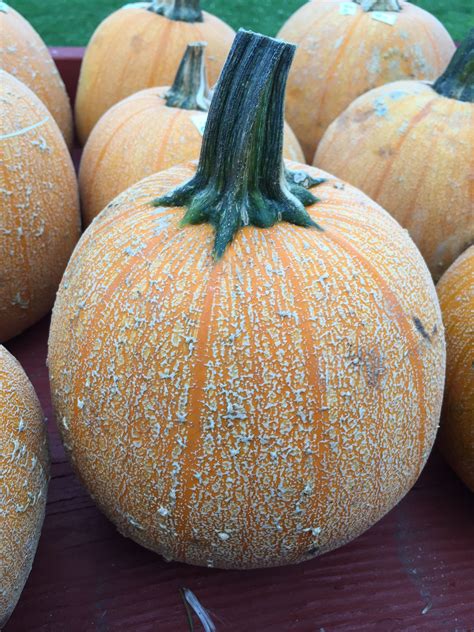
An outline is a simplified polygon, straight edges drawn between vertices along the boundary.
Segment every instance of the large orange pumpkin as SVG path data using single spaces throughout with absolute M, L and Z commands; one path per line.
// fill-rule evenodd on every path
M 104 114 L 94 128 L 85 146 L 82 158 L 79 178 L 83 217 L 86 225 L 116 196 L 130 186 L 147 176 L 170 167 L 199 157 L 202 141 L 202 136 L 210 101 L 210 97 L 206 79 L 203 54 L 204 44 L 194 43 L 188 46 L 171 89 L 167 87 L 152 88 L 138 92 L 117 104 Z M 304 156 L 297 140 L 290 128 L 285 124 L 284 157 L 297 161 L 304 161 Z
M 434 79 L 444 70 L 454 50 L 454 44 L 447 31 L 437 19 L 419 7 L 402 0 L 365 0 L 361 2 L 340 2 L 336 0 L 313 0 L 304 4 L 285 24 L 279 32 L 279 37 L 296 43 L 298 47 L 288 84 L 287 99 L 287 119 L 301 143 L 308 162 L 312 160 L 317 146 L 327 127 L 354 99 L 372 88 L 401 79 Z
M 93 127 L 102 115 L 113 105 L 128 96 L 144 88 L 171 85 L 188 43 L 199 41 L 208 42 L 208 72 L 211 85 L 216 82 L 235 34 L 231 28 L 214 16 L 200 10 L 198 0 L 169 0 L 165 2 L 136 3 L 127 5 L 112 14 L 99 25 L 87 47 L 81 69 L 76 100 L 76 122 L 79 139 L 84 144 Z
M 4 348 L 0 345 L 0 631 L 4 626 L 17 602 L 31 569 L 44 517 L 49 475 L 49 461 L 46 428 L 42 411 L 33 387 L 19 364 Z
M 203 565 L 232 568 L 264 567 L 299 562 L 341 545 L 360 534 L 393 507 L 415 482 L 430 452 L 439 419 L 445 366 L 443 327 L 434 286 L 420 254 L 408 236 L 390 216 L 361 192 L 318 170 L 285 171 L 282 160 L 284 84 L 294 50 L 291 44 L 239 31 L 211 104 L 199 166 L 181 165 L 148 177 L 116 198 L 85 232 L 68 265 L 53 312 L 48 358 L 54 407 L 64 444 L 79 475 L 97 503 L 123 534 L 170 559 Z M 328 179 L 316 189 L 319 201 L 303 185 L 312 187 L 322 176 Z
M 40 98 L 51 113 L 59 127 L 69 147 L 71 147 L 73 138 L 73 125 L 71 108 L 64 84 L 46 45 L 28 21 L 6 3 L 2 2 L 0 10 L 0 36 L 1 68 L 13 75 L 25 84 Z
M 8 73 L 0 71 L 0 96 L 2 111 L 0 119 L 0 195 L 2 203 L 0 207 L 0 342 L 16 335 L 42 317 L 51 309 L 62 274 L 80 233 L 80 219 L 77 183 L 71 158 L 61 133 L 50 113 L 36 95 L 23 84 Z
M 471 35 L 457 51 L 448 69 L 434 85 L 416 81 L 397 82 L 380 87 L 358 98 L 328 129 L 315 155 L 314 164 L 331 172 L 361 189 L 393 215 L 410 233 L 425 259 L 436 281 L 443 272 L 469 244 L 474 242 L 473 181 L 474 114 L 472 76 L 466 76 L 462 81 L 464 91 L 458 92 L 459 83 L 454 77 L 474 63 L 474 29 Z
M 437 289 L 446 331 L 447 360 L 446 385 L 439 441 L 439 446 L 449 463 L 470 489 L 474 492 L 474 246 L 470 246 L 449 268 L 438 283 Z

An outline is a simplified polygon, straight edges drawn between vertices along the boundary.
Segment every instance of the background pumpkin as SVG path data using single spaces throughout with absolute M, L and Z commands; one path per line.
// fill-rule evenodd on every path
M 83 217 L 86 225 L 113 199 L 120 193 L 143 178 L 177 164 L 199 158 L 202 141 L 202 136 L 210 100 L 205 72 L 203 51 L 205 44 L 193 43 L 188 46 L 171 89 L 167 87 L 152 88 L 138 92 L 117 104 L 102 116 L 92 132 L 85 146 L 82 158 L 79 178 Z M 284 156 L 290 160 L 304 161 L 304 156 L 297 140 L 289 126 L 285 124 Z
M 308 162 L 312 161 L 317 146 L 329 124 L 357 97 L 375 87 L 404 78 L 433 79 L 443 72 L 454 50 L 452 39 L 439 21 L 426 11 L 408 2 L 393 0 L 365 0 L 360 8 L 354 3 L 342 3 L 336 0 L 313 0 L 303 5 L 283 26 L 278 36 L 299 45 L 289 78 L 287 96 L 287 120 L 299 139 Z M 386 11 L 385 18 L 394 21 L 393 26 L 374 18 L 374 11 Z M 353 11 L 343 13 L 348 5 Z
M 51 113 L 59 127 L 68 146 L 72 147 L 73 133 L 73 125 L 71 108 L 64 84 L 46 45 L 28 21 L 6 3 L 2 2 L 0 10 L 0 36 L 1 68 L 13 75 L 27 86 L 40 98 Z
M 80 233 L 80 220 L 77 183 L 71 158 L 59 129 L 44 105 L 35 94 L 19 81 L 7 73 L 0 71 L 0 97 L 2 105 L 2 116 L 0 122 L 0 196 L 2 200 L 0 211 L 0 342 L 19 333 L 42 317 L 51 309 L 62 274 Z
M 462 75 L 463 70 L 457 67 L 461 59 L 463 68 L 472 65 L 474 56 L 474 29 L 470 36 L 458 50 L 445 74 L 432 86 L 424 82 L 397 82 L 380 87 L 358 98 L 328 129 L 315 155 L 314 164 L 357 186 L 388 211 L 407 229 L 423 255 L 436 281 L 443 272 L 474 239 L 472 149 L 474 145 L 474 115 L 472 74 L 462 79 L 463 91 L 452 91 L 454 76 Z
M 0 551 L 0 630 L 5 625 L 18 600 L 31 569 L 44 517 L 49 475 L 49 460 L 46 427 L 43 414 L 36 393 L 20 365 L 1 345 L 0 347 Z
M 437 289 L 446 331 L 447 359 L 446 386 L 439 440 L 439 445 L 448 462 L 470 489 L 474 492 L 474 308 L 474 246 L 470 246 L 449 268 L 438 283 Z
M 173 0 L 167 3 L 139 3 L 127 5 L 112 14 L 99 25 L 87 47 L 81 69 L 76 100 L 76 122 L 79 139 L 84 144 L 94 125 L 111 106 L 128 96 L 144 88 L 171 85 L 188 43 L 199 41 L 208 42 L 208 72 L 211 85 L 216 82 L 235 34 L 231 28 L 214 16 L 200 10 L 198 0 Z
M 414 244 L 394 220 L 361 192 L 318 170 L 283 172 L 282 154 L 284 86 L 294 49 L 290 44 L 239 31 L 211 104 L 199 166 L 181 165 L 145 179 L 116 198 L 85 232 L 69 263 L 53 310 L 48 361 L 54 406 L 65 445 L 77 472 L 97 503 L 123 534 L 168 558 L 208 566 L 246 568 L 295 563 L 342 545 L 372 525 L 404 495 L 415 481 L 429 453 L 438 423 L 444 372 L 444 342 L 438 302 L 429 273 Z M 320 182 L 321 175 L 328 179 L 316 189 L 321 203 L 303 187 Z

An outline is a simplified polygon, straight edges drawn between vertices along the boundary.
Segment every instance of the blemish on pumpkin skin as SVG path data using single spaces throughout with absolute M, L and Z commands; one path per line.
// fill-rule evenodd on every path
M 431 338 L 429 334 L 424 327 L 421 321 L 418 317 L 414 316 L 413 319 L 414 324 L 417 330 L 422 336 L 427 341 L 431 342 Z
M 383 98 L 377 98 L 374 102 L 374 112 L 377 116 L 386 118 L 389 112 L 386 104 Z
M 388 146 L 389 147 L 380 147 L 377 152 L 378 155 L 382 157 L 386 157 L 391 156 L 394 154 L 394 151 L 392 147 Z

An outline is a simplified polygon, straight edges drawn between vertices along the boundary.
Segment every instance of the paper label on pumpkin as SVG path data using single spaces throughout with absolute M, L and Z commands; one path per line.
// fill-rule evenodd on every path
M 355 15 L 357 12 L 358 5 L 356 3 L 352 2 L 342 2 L 339 7 L 339 13 L 342 15 Z
M 191 117 L 191 120 L 197 129 L 201 136 L 203 136 L 204 131 L 207 119 L 207 113 L 202 113 L 204 114 L 198 114 Z
M 137 2 L 135 3 L 129 3 L 121 7 L 122 9 L 131 8 L 144 8 L 148 9 L 152 6 L 152 2 Z
M 397 19 L 397 14 L 393 12 L 374 11 L 370 13 L 370 17 L 375 20 L 379 21 L 392 26 L 396 23 Z

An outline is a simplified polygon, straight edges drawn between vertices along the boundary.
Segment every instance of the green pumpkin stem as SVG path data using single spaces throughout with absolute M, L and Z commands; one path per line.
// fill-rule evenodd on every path
M 439 94 L 445 97 L 472 103 L 474 102 L 474 28 L 472 28 L 467 36 L 456 50 L 445 72 L 437 79 L 433 85 L 434 90 Z
M 378 11 L 400 12 L 402 8 L 398 0 L 355 0 L 356 3 L 360 5 L 365 12 Z
M 319 228 L 304 207 L 318 200 L 306 189 L 320 183 L 322 179 L 315 179 L 303 172 L 293 172 L 286 169 L 283 162 L 284 93 L 288 74 L 295 50 L 294 45 L 240 29 L 235 39 L 213 96 L 207 120 L 199 162 L 195 176 L 169 193 L 152 201 L 155 206 L 182 206 L 187 208 L 182 224 L 211 223 L 215 230 L 214 256 L 219 259 L 240 228 L 247 225 L 267 228 L 282 220 L 301 226 Z
M 200 0 L 155 0 L 151 5 L 149 10 L 154 12 L 159 15 L 163 15 L 169 19 L 177 21 L 192 22 L 202 22 L 203 20 L 202 12 L 200 6 Z
M 180 64 L 172 86 L 165 96 L 166 106 L 189 110 L 195 110 L 208 111 L 211 99 L 210 93 L 207 81 L 204 54 L 206 43 L 202 42 L 195 42 L 188 45 Z

